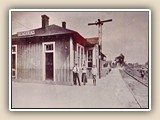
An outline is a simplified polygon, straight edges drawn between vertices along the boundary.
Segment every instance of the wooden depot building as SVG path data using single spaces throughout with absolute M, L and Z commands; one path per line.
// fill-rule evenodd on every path
M 54 24 L 49 25 L 49 17 L 45 15 L 42 15 L 42 24 L 41 28 L 34 29 L 27 31 L 18 32 L 17 34 L 12 35 L 12 80 L 18 81 L 33 82 L 49 82 L 57 84 L 66 84 L 71 85 L 73 81 L 72 69 L 74 65 L 74 63 L 78 63 L 78 66 L 81 68 L 83 64 L 86 64 L 88 71 L 87 76 L 90 77 L 90 71 L 93 65 L 96 65 L 99 70 L 99 64 L 98 64 L 100 59 L 99 55 L 98 38 L 90 38 L 86 39 L 77 32 L 66 28 L 66 22 L 62 22 L 62 26 L 58 26 Z M 80 74 L 81 76 L 81 71 Z

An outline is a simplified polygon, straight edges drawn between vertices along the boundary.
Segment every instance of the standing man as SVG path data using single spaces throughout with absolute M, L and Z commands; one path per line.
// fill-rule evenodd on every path
M 86 74 L 87 70 L 85 64 L 83 64 L 82 71 L 82 81 L 84 85 L 87 83 L 87 79 Z
M 78 80 L 79 86 L 80 86 L 79 73 L 79 69 L 77 64 L 76 62 L 73 68 L 73 79 L 74 85 L 77 85 L 76 77 Z
M 94 64 L 92 69 L 93 81 L 93 85 L 96 86 L 96 79 L 97 73 L 97 69 L 95 65 Z

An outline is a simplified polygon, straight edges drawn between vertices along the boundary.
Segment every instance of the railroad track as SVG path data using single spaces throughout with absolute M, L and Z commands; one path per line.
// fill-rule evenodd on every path
M 147 87 L 148 87 L 148 80 L 145 79 L 138 76 L 133 73 L 133 70 L 128 68 L 129 69 L 124 69 L 124 72 L 130 76 L 135 80 L 142 84 L 143 85 Z
M 135 73 L 131 71 L 131 68 L 129 73 L 128 71 L 130 70 L 123 70 L 125 69 L 121 70 L 120 71 L 120 72 L 124 81 L 126 84 L 133 97 L 137 103 L 140 108 L 148 108 L 148 103 L 149 105 L 148 100 L 148 84 L 143 81 L 138 77 L 137 77 L 134 75 L 132 74 Z M 137 84 L 138 83 L 140 84 Z

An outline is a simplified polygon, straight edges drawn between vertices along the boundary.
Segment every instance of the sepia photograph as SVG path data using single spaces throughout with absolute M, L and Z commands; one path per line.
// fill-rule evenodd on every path
M 10 9 L 9 12 L 9 110 L 12 111 L 150 111 L 151 109 L 151 11 L 148 9 Z

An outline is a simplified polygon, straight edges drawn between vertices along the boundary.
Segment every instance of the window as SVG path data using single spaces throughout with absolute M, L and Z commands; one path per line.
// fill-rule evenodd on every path
M 46 45 L 45 49 L 46 47 L 46 51 L 54 50 L 53 49 L 53 44 L 46 44 Z
M 78 66 L 81 67 L 82 67 L 82 66 L 84 62 L 84 47 L 78 44 L 77 45 L 77 51 L 78 55 L 77 56 L 78 58 L 77 63 L 78 61 Z
M 15 78 L 16 80 L 17 76 L 17 45 L 12 45 L 12 64 L 11 62 L 12 68 L 12 78 Z
M 80 68 L 80 59 L 81 61 L 80 56 L 80 46 L 78 46 L 78 65 Z
M 16 46 L 12 46 L 12 53 L 15 53 L 16 51 Z
M 88 67 L 92 67 L 93 61 L 93 50 L 88 50 L 88 54 L 87 59 L 88 57 Z
M 84 48 L 81 48 L 81 66 L 83 66 L 84 60 L 83 62 L 83 57 L 84 53 L 83 52 Z

